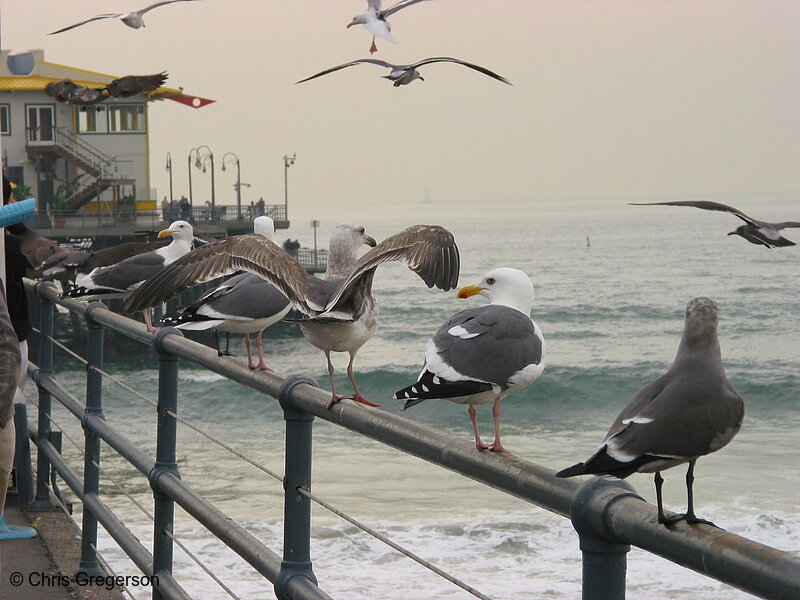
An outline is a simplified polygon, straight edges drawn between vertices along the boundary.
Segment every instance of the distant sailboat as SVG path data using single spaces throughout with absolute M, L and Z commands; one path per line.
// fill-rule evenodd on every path
M 426 186 L 424 190 L 423 198 L 421 199 L 420 203 L 425 204 L 431 204 L 434 202 L 433 201 L 430 197 L 427 186 Z

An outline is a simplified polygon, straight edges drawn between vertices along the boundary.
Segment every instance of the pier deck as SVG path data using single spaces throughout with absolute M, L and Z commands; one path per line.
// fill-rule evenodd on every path
M 60 575 L 71 578 L 77 570 L 80 558 L 80 537 L 66 515 L 61 512 L 31 512 L 16 506 L 6 506 L 5 513 L 8 525 L 35 526 L 39 535 L 33 538 L 0 541 L 0 597 L 4 600 L 121 600 L 124 596 L 119 588 L 109 590 L 97 585 L 79 586 L 74 583 L 59 586 Z M 24 579 L 21 585 L 15 586 L 10 582 L 13 573 L 21 573 Z

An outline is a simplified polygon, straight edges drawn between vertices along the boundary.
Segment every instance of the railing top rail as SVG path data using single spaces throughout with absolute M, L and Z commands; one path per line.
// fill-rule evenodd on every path
M 568 518 L 575 496 L 584 485 L 579 480 L 555 478 L 553 470 L 516 457 L 476 451 L 472 442 L 388 412 L 372 410 L 352 402 L 341 402 L 328 410 L 329 393 L 308 384 L 302 383 L 292 388 L 291 401 L 295 409 L 308 413 L 449 469 Z M 632 493 L 622 493 L 604 506 L 598 526 L 603 528 L 603 533 L 620 543 L 635 545 L 684 566 L 759 596 L 770 598 L 800 598 L 800 557 L 710 526 L 679 523 L 669 528 L 657 523 L 657 508 Z M 244 363 L 220 358 L 213 349 L 186 339 L 181 334 L 163 331 L 158 337 L 163 350 L 196 363 L 251 388 L 278 398 L 285 379 L 274 374 L 250 371 Z M 92 320 L 148 345 L 155 345 L 155 337 L 146 332 L 144 325 L 100 307 L 92 310 Z M 74 300 L 60 300 L 54 285 L 39 284 L 35 287 L 40 296 L 77 312 L 86 313 L 88 305 Z

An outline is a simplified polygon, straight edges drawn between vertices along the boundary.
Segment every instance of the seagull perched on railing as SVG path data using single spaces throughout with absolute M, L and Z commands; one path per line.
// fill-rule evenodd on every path
M 773 223 L 755 219 L 735 208 L 718 202 L 703 200 L 690 200 L 686 201 L 673 201 L 649 203 L 629 203 L 633 205 L 655 205 L 688 206 L 706 210 L 730 212 L 746 223 L 727 235 L 738 235 L 750 242 L 757 245 L 763 245 L 770 248 L 796 245 L 796 243 L 784 237 L 779 233 L 781 229 L 790 228 L 800 228 L 800 222 L 793 222 L 789 221 Z
M 491 270 L 476 284 L 462 288 L 457 294 L 460 299 L 479 294 L 489 299 L 488 305 L 461 311 L 450 318 L 434 335 L 426 348 L 425 363 L 417 381 L 393 394 L 395 399 L 406 399 L 403 410 L 429 399 L 446 399 L 459 404 L 467 404 L 478 450 L 488 449 L 497 452 L 508 452 L 501 442 L 500 419 L 500 404 L 502 399 L 511 392 L 533 383 L 544 371 L 544 339 L 540 329 L 530 316 L 534 294 L 533 286 L 528 276 L 522 271 L 504 267 Z M 484 444 L 480 437 L 474 405 L 493 403 L 495 437 L 493 444 Z
M 372 34 L 372 44 L 369 50 L 371 54 L 376 53 L 377 49 L 375 42 L 375 36 L 381 37 L 393 43 L 398 44 L 391 33 L 391 27 L 386 18 L 405 7 L 407 7 L 426 0 L 402 0 L 398 2 L 386 9 L 381 10 L 382 3 L 381 0 L 368 0 L 368 9 L 363 13 L 356 15 L 346 27 L 348 28 L 357 25 L 363 25 L 368 32 Z
M 430 57 L 408 65 L 395 65 L 381 60 L 368 58 L 356 60 L 327 69 L 297 82 L 302 83 L 327 74 L 352 66 L 363 64 L 371 64 L 390 69 L 390 73 L 383 77 L 393 82 L 393 86 L 407 85 L 417 79 L 425 81 L 416 68 L 424 65 L 439 62 L 448 62 L 462 65 L 477 71 L 509 85 L 514 85 L 508 80 L 484 67 L 458 59 L 447 57 Z
M 172 236 L 173 240 L 169 245 L 124 259 L 115 264 L 104 267 L 97 267 L 79 280 L 77 287 L 60 295 L 61 298 L 78 298 L 87 300 L 102 299 L 126 298 L 147 280 L 159 271 L 190 251 L 193 238 L 193 227 L 187 222 L 178 220 L 174 222 L 166 229 L 159 232 L 158 237 Z M 152 315 L 149 308 L 143 312 L 148 333 L 157 330 L 152 324 Z
M 358 350 L 368 341 L 377 326 L 379 307 L 371 288 L 375 270 L 381 263 L 400 260 L 421 277 L 428 287 L 437 287 L 445 291 L 456 287 L 460 265 L 459 253 L 452 234 L 441 226 L 418 225 L 410 227 L 388 238 L 379 244 L 359 224 L 347 222 L 336 226 L 331 238 L 327 271 L 322 279 L 309 274 L 296 259 L 261 235 L 249 234 L 227 238 L 200 248 L 179 259 L 141 286 L 125 303 L 123 311 L 130 312 L 154 306 L 204 281 L 240 270 L 252 272 L 275 285 L 305 317 L 297 322 L 307 340 L 325 353 L 331 386 L 330 407 L 345 397 L 367 405 L 376 406 L 362 395 L 355 381 L 353 363 Z M 352 396 L 336 395 L 333 378 L 334 368 L 330 359 L 330 352 L 348 352 L 350 357 L 347 370 L 354 392 Z M 358 249 L 365 244 L 373 248 L 357 259 Z
M 244 334 L 249 369 L 271 370 L 264 362 L 262 340 L 263 330 L 281 320 L 291 308 L 289 301 L 273 284 L 252 273 L 246 272 L 230 278 L 220 285 L 202 296 L 192 304 L 181 309 L 178 315 L 166 317 L 161 321 L 164 325 L 189 330 L 204 330 L 213 328 L 214 332 L 237 333 Z M 269 216 L 259 216 L 254 221 L 254 232 L 275 243 L 274 222 Z M 250 338 L 250 333 L 257 333 L 256 342 L 259 363 L 254 363 L 252 356 Z M 218 342 L 218 355 L 225 355 L 230 353 L 220 351 Z
M 133 11 L 125 13 L 112 14 L 112 13 L 101 14 L 72 25 L 59 29 L 48 34 L 49 35 L 58 34 L 76 28 L 88 23 L 100 20 L 113 18 L 120 19 L 126 26 L 136 29 L 145 27 L 143 19 L 144 14 L 154 9 L 164 5 L 180 2 L 193 1 L 197 0 L 162 0 L 137 11 Z
M 668 525 L 684 519 L 690 523 L 709 523 L 695 516 L 693 502 L 694 465 L 698 458 L 716 451 L 727 445 L 740 429 L 744 415 L 744 402 L 726 378 L 717 332 L 718 322 L 718 305 L 709 298 L 699 297 L 690 300 L 687 306 L 683 333 L 674 362 L 666 373 L 640 390 L 616 418 L 599 449 L 586 461 L 560 471 L 557 477 L 568 477 L 585 474 L 608 474 L 622 479 L 636 472 L 654 473 L 658 508 L 658 522 Z M 688 462 L 689 466 L 686 476 L 688 505 L 686 514 L 667 517 L 663 512 L 661 471 Z

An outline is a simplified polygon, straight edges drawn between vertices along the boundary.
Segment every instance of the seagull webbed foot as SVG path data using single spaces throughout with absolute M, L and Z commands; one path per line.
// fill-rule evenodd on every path
M 263 363 L 258 363 L 260 364 L 252 365 L 248 365 L 250 370 L 261 370 L 270 372 L 274 372 L 274 370 Z
M 511 455 L 513 454 L 508 450 L 498 441 L 494 443 L 486 446 L 491 452 L 505 453 Z
M 350 399 L 367 406 L 374 407 L 379 407 L 380 405 L 372 402 L 360 394 L 355 394 L 351 396 L 345 396 L 333 394 L 326 408 L 330 409 L 336 404 L 343 399 Z

